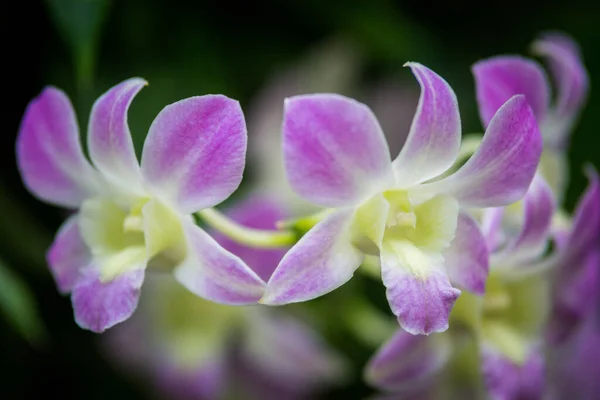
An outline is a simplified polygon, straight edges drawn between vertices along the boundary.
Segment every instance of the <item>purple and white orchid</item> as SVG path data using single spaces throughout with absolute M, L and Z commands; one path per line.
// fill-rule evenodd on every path
M 489 124 L 496 111 L 510 98 L 516 94 L 524 94 L 531 106 L 539 123 L 544 140 L 544 152 L 541 159 L 540 168 L 546 179 L 560 198 L 564 193 L 568 174 L 566 153 L 572 129 L 587 98 L 589 86 L 587 73 L 583 63 L 578 45 L 570 38 L 563 34 L 554 33 L 543 35 L 533 43 L 534 52 L 547 60 L 553 79 L 557 86 L 557 103 L 550 107 L 550 85 L 544 69 L 535 61 L 519 56 L 498 56 L 477 62 L 472 68 L 475 79 L 480 116 L 485 127 Z
M 134 97 L 147 83 L 141 78 L 131 78 L 112 88 L 96 101 L 91 112 L 88 129 L 88 148 L 93 167 L 86 159 L 81 149 L 78 128 L 73 108 L 65 92 L 50 86 L 29 104 L 22 121 L 16 146 L 18 165 L 25 185 L 37 197 L 52 204 L 78 210 L 59 230 L 46 258 L 61 293 L 71 293 L 76 322 L 82 327 L 99 333 L 130 317 L 136 307 L 147 267 L 163 270 L 172 267 L 176 279 L 195 294 L 215 302 L 238 305 L 255 303 L 262 295 L 265 283 L 244 262 L 224 249 L 194 222 L 193 213 L 220 203 L 238 187 L 244 170 L 247 135 L 243 113 L 237 102 L 222 95 L 210 95 L 188 98 L 165 107 L 153 121 L 145 142 L 140 166 L 136 158 L 127 121 L 127 111 Z
M 146 380 L 150 378 L 169 399 L 204 399 L 209 400 L 229 398 L 292 399 L 296 400 L 313 398 L 315 393 L 344 379 L 346 371 L 344 359 L 320 337 L 318 333 L 296 316 L 286 315 L 284 311 L 259 306 L 249 307 L 232 307 L 212 303 L 192 295 L 167 276 L 155 276 L 141 297 L 139 311 L 128 321 L 109 332 L 108 340 L 110 354 L 130 370 Z M 286 216 L 279 204 L 263 196 L 255 195 L 237 204 L 226 212 L 229 217 L 247 228 L 273 229 L 276 222 Z M 286 249 L 256 249 L 241 245 L 216 232 L 214 237 L 222 246 L 243 259 L 260 276 L 267 280 L 284 254 Z
M 405 392 L 413 388 L 416 383 L 426 387 L 441 376 L 447 368 L 477 369 L 470 373 L 474 381 L 469 386 L 474 389 L 478 386 L 477 379 L 485 382 L 486 392 L 495 399 L 516 399 L 519 395 L 540 394 L 544 389 L 544 362 L 541 352 L 541 338 L 550 308 L 550 281 L 545 274 L 546 270 L 540 268 L 548 257 L 545 252 L 552 237 L 551 224 L 556 205 L 552 191 L 539 173 L 534 178 L 522 202 L 507 207 L 486 209 L 483 213 L 482 229 L 490 256 L 490 272 L 484 297 L 468 294 L 459 299 L 450 316 L 453 328 L 444 334 L 426 337 L 412 343 L 408 334 L 401 330 L 375 354 L 367 366 L 365 372 L 368 382 L 384 391 Z M 473 339 L 477 346 L 469 352 L 480 353 L 482 360 L 468 363 L 456 362 L 456 358 L 465 357 L 459 350 Z
M 461 124 L 456 96 L 450 86 L 436 73 L 417 63 L 408 63 L 421 86 L 421 95 L 408 137 L 398 157 L 392 163 L 386 141 L 378 122 L 368 107 L 349 98 L 331 94 L 319 94 L 293 97 L 286 100 L 283 128 L 283 147 L 287 174 L 293 189 L 306 200 L 329 209 L 327 215 L 286 254 L 269 281 L 262 303 L 275 305 L 309 300 L 327 293 L 346 283 L 362 262 L 364 254 L 379 254 L 382 276 L 391 308 L 403 328 L 412 334 L 426 334 L 447 330 L 449 312 L 460 293 L 451 283 L 477 293 L 483 293 L 488 270 L 486 245 L 476 223 L 463 209 L 502 206 L 519 200 L 525 193 L 532 179 L 540 157 L 542 141 L 533 112 L 523 96 L 514 96 L 501 107 L 491 121 L 479 149 L 470 160 L 455 173 L 445 178 L 437 178 L 453 166 L 458 154 L 461 138 Z

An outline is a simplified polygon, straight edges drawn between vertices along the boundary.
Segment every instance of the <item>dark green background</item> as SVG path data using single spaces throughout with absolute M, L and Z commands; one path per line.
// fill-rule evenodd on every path
M 134 75 L 146 78 L 151 84 L 131 107 L 130 120 L 138 150 L 153 116 L 165 105 L 188 96 L 210 93 L 222 93 L 239 100 L 245 110 L 254 94 L 270 75 L 298 61 L 311 47 L 335 36 L 354 44 L 364 58 L 365 66 L 362 78 L 366 84 L 383 76 L 395 75 L 416 89 L 416 84 L 403 65 L 407 60 L 423 62 L 447 79 L 458 94 L 465 132 L 480 131 L 469 66 L 478 59 L 501 53 L 526 53 L 529 44 L 541 30 L 556 29 L 571 33 L 581 45 L 592 84 L 591 96 L 574 135 L 570 151 L 572 174 L 566 205 L 570 210 L 587 183 L 580 170 L 586 161 L 599 166 L 600 95 L 594 94 L 594 82 L 600 75 L 600 9 L 587 0 L 498 2 L 463 0 L 441 2 L 369 0 L 211 1 L 188 1 L 128 0 L 109 2 L 94 47 L 97 61 L 77 72 L 69 48 L 80 45 L 83 33 L 71 37 L 64 23 L 58 27 L 61 9 L 68 1 L 13 3 L 2 10 L 2 115 L 0 197 L 0 258 L 30 285 L 48 333 L 44 345 L 33 348 L 0 319 L 0 398 L 41 398 L 47 396 L 69 399 L 147 398 L 150 394 L 123 376 L 101 356 L 96 335 L 79 329 L 73 322 L 70 301 L 58 294 L 45 267 L 44 252 L 65 213 L 37 201 L 24 190 L 15 167 L 14 142 L 25 105 L 48 83 L 63 88 L 74 100 L 83 128 L 93 99 L 114 84 Z M 360 398 L 369 391 L 358 382 L 335 395 L 341 398 Z M 82 13 L 75 18 L 75 32 L 84 32 L 92 26 L 95 15 Z M 357 365 L 368 355 L 355 352 Z M 339 348 L 350 347 L 340 340 Z

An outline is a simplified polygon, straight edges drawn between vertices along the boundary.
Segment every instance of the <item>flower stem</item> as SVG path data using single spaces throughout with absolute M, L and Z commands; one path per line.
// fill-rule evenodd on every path
M 289 246 L 295 244 L 298 238 L 296 233 L 288 230 L 274 231 L 276 230 L 263 230 L 246 227 L 232 220 L 219 211 L 213 208 L 208 208 L 195 213 L 199 218 L 218 231 L 222 233 L 238 243 L 258 248 L 276 248 Z

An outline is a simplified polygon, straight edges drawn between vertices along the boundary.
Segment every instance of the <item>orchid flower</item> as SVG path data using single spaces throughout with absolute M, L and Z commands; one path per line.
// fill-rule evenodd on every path
M 475 221 L 462 208 L 490 207 L 511 204 L 523 196 L 533 177 L 541 152 L 541 137 L 532 111 L 523 96 L 514 96 L 502 106 L 490 123 L 483 141 L 474 156 L 454 174 L 441 180 L 434 180 L 453 165 L 460 147 L 461 126 L 456 96 L 448 84 L 434 72 L 417 63 L 408 63 L 421 86 L 421 96 L 408 137 L 399 155 L 392 164 L 385 139 L 376 119 L 367 106 L 345 97 L 331 94 L 318 94 L 293 97 L 286 100 L 283 128 L 283 145 L 286 171 L 293 189 L 306 200 L 329 209 L 328 214 L 320 221 L 286 254 L 269 280 L 262 303 L 274 305 L 310 300 L 334 290 L 349 280 L 362 261 L 364 254 L 380 255 L 381 273 L 391 308 L 403 328 L 412 334 L 426 334 L 447 330 L 449 312 L 460 293 L 451 283 L 482 294 L 488 269 L 485 243 Z
M 534 178 L 522 202 L 503 208 L 490 208 L 483 212 L 482 229 L 490 255 L 490 274 L 487 281 L 485 295 L 479 296 L 467 293 L 459 298 L 450 316 L 453 328 L 443 334 L 411 340 L 406 332 L 399 330 L 371 359 L 365 370 L 366 380 L 374 386 L 386 391 L 403 392 L 413 388 L 416 383 L 426 387 L 447 370 L 458 371 L 471 376 L 471 383 L 467 387 L 476 388 L 479 376 L 483 376 L 487 392 L 494 399 L 515 399 L 520 395 L 532 394 L 539 395 L 544 387 L 543 371 L 544 363 L 541 353 L 541 338 L 550 306 L 550 281 L 538 267 L 547 257 L 546 250 L 552 237 L 551 222 L 556 206 L 552 190 L 539 173 Z M 473 354 L 481 353 L 481 361 L 464 362 L 465 354 L 460 350 L 470 343 L 472 337 L 476 340 L 476 347 L 467 352 Z M 513 207 L 518 207 L 517 212 L 510 212 Z
M 551 267 L 555 268 L 553 295 L 553 308 L 549 325 L 548 340 L 554 345 L 558 345 L 568 340 L 568 338 L 586 318 L 594 307 L 590 299 L 597 296 L 600 267 L 598 263 L 598 257 L 600 237 L 600 181 L 595 170 L 591 167 L 588 172 L 589 180 L 588 188 L 577 205 L 571 222 L 561 241 L 557 242 L 557 251 L 551 262 Z
M 589 254 L 582 271 L 578 273 L 567 291 L 573 294 L 569 297 L 562 297 L 562 301 L 570 299 L 569 307 L 557 310 L 556 303 L 553 315 L 558 313 L 562 328 L 559 332 L 563 334 L 559 336 L 554 333 L 548 353 L 549 373 L 549 391 L 551 399 L 574 398 L 591 399 L 596 397 L 600 389 L 600 383 L 595 366 L 600 355 L 600 252 L 597 248 Z M 576 313 L 568 312 L 570 307 L 578 309 Z M 550 327 L 556 329 L 556 325 Z
M 540 167 L 544 176 L 559 197 L 564 193 L 566 182 L 568 176 L 566 154 L 570 133 L 585 102 L 589 88 L 588 76 L 582 61 L 579 48 L 573 40 L 564 34 L 545 34 L 532 44 L 535 53 L 546 58 L 557 87 L 557 102 L 550 108 L 550 86 L 544 70 L 537 62 L 518 56 L 499 56 L 478 62 L 472 67 L 475 78 L 480 115 L 485 127 L 489 124 L 494 114 L 504 102 L 516 94 L 524 94 L 531 106 L 540 125 L 544 141 L 544 152 L 541 159 Z
M 93 166 L 86 160 L 81 148 L 75 113 L 65 93 L 55 87 L 48 87 L 28 105 L 20 129 L 16 145 L 18 164 L 25 186 L 41 200 L 78 211 L 61 226 L 47 255 L 47 260 L 60 292 L 71 294 L 76 322 L 83 328 L 99 333 L 130 317 L 136 308 L 146 270 L 171 270 L 178 281 L 195 294 L 215 302 L 238 305 L 254 303 L 261 297 L 265 284 L 244 262 L 224 249 L 193 221 L 192 213 L 214 206 L 228 197 L 238 186 L 242 178 L 246 148 L 246 130 L 243 114 L 237 102 L 219 94 L 188 98 L 165 107 L 153 121 L 145 142 L 140 166 L 136 158 L 127 121 L 127 111 L 134 97 L 147 83 L 142 79 L 133 77 L 107 91 L 93 104 L 88 127 L 88 149 Z
M 141 297 L 139 310 L 133 318 L 110 332 L 108 344 L 112 346 L 111 353 L 124 365 L 157 383 L 167 398 L 188 399 L 256 398 L 265 399 L 306 399 L 323 387 L 337 383 L 345 375 L 345 364 L 342 357 L 327 345 L 316 332 L 298 318 L 270 308 L 258 307 L 232 307 L 208 302 L 184 290 L 168 277 L 156 276 Z M 229 217 L 248 228 L 273 229 L 276 222 L 286 216 L 278 203 L 256 195 L 237 204 L 226 212 Z M 286 249 L 256 249 L 241 245 L 216 232 L 214 237 L 226 248 L 243 259 L 259 276 L 269 278 Z

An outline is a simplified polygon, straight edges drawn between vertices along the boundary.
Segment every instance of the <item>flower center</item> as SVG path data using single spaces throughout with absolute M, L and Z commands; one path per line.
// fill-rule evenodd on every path
M 458 205 L 454 199 L 442 196 L 438 196 L 423 203 L 415 205 L 411 204 L 407 191 L 399 190 L 384 192 L 384 198 L 388 201 L 389 207 L 383 241 L 408 241 L 421 250 L 428 252 L 439 252 L 448 247 L 453 239 L 456 230 L 458 214 Z
M 83 240 L 91 251 L 94 262 L 99 271 L 101 281 L 108 282 L 125 272 L 144 267 L 147 259 L 146 243 L 143 228 L 142 207 L 147 203 L 148 199 L 141 200 L 132 207 L 128 212 L 111 200 L 99 198 L 86 200 L 82 206 L 79 219 L 79 225 Z

